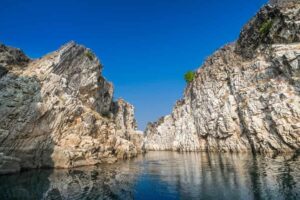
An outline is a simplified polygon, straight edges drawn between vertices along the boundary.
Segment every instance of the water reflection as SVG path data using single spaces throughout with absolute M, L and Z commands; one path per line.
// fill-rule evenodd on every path
M 0 199 L 26 199 L 30 200 L 39 199 L 49 200 L 70 199 L 133 199 L 134 195 L 133 191 L 135 179 L 135 175 L 139 174 L 136 168 L 129 163 L 124 163 L 121 165 L 113 165 L 111 166 L 105 165 L 100 168 L 94 167 L 89 167 L 66 170 L 35 170 L 24 172 L 18 175 L 0 176 Z
M 4 176 L 0 176 L 0 199 L 299 199 L 300 183 L 300 159 L 296 156 L 289 155 L 273 157 L 263 156 L 258 156 L 254 157 L 248 154 L 218 154 L 196 153 L 186 153 L 182 154 L 175 152 L 151 152 L 134 160 L 122 162 L 112 165 L 105 165 L 97 167 L 87 167 L 79 169 L 67 170 L 58 170 L 52 171 L 48 170 L 30 171 L 16 175 Z

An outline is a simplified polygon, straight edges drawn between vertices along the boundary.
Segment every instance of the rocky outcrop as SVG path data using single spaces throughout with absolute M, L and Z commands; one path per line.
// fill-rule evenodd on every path
M 289 4 L 292 5 L 298 2 L 298 0 L 271 0 L 269 1 L 270 5 L 281 6 L 288 6 Z
M 300 146 L 300 36 L 300 4 L 289 0 L 289 4 L 271 5 L 264 6 L 258 13 L 243 29 L 237 42 L 227 45 L 219 50 L 206 60 L 204 64 L 197 70 L 194 80 L 188 84 L 185 90 L 183 99 L 177 102 L 171 114 L 162 118 L 157 122 L 149 124 L 146 130 L 146 136 L 144 148 L 148 150 L 210 151 L 239 152 L 293 152 L 299 150 Z
M 101 74 L 102 66 L 94 54 L 88 49 L 71 41 L 56 51 L 36 60 L 30 60 L 20 50 L 0 45 L 0 151 L 6 155 L 20 160 L 20 168 L 33 168 L 46 167 L 67 168 L 109 162 L 114 162 L 119 158 L 130 158 L 136 155 L 141 149 L 141 145 L 135 139 L 132 143 L 131 138 L 141 137 L 136 128 L 134 117 L 134 107 L 122 100 L 113 103 L 113 85 L 105 80 Z
M 23 68 L 27 65 L 30 60 L 20 49 L 8 47 L 2 44 L 0 44 L 0 65 L 3 71 L 5 68 L 7 71 L 12 69 L 13 68 Z
M 274 6 L 264 6 L 250 22 L 246 24 L 242 31 L 235 47 L 238 54 L 246 58 L 255 58 L 256 54 L 263 54 L 264 52 L 257 51 L 258 47 L 263 47 L 267 48 L 269 44 L 288 44 L 295 43 L 300 41 L 300 23 L 299 4 L 292 4 L 292 2 L 287 1 L 282 5 L 286 5 L 285 7 L 277 6 L 277 4 Z
M 135 146 L 136 147 L 138 152 L 143 152 L 142 147 L 143 143 L 144 135 L 142 131 L 137 131 L 137 124 L 134 115 L 134 107 L 130 104 L 126 102 L 122 99 L 119 99 L 118 101 L 114 103 L 113 108 L 114 118 L 117 123 L 116 122 L 117 128 L 117 132 L 116 132 L 120 137 L 124 137 L 131 141 Z

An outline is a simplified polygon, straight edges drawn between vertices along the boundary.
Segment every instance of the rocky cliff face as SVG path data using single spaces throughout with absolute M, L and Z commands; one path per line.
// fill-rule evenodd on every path
M 129 158 L 134 156 L 141 150 L 141 135 L 136 130 L 133 106 L 122 100 L 113 103 L 113 85 L 106 81 L 101 74 L 102 67 L 95 55 L 88 49 L 71 41 L 56 51 L 36 60 L 30 60 L 20 50 L 2 45 L 0 47 L 0 150 L 3 158 L 0 162 L 0 168 L 6 165 L 19 163 L 21 168 L 28 168 L 51 167 L 65 168 L 96 164 L 106 162 L 113 162 L 120 158 Z
M 288 1 L 288 5 L 279 1 L 263 7 L 258 13 L 243 29 L 237 42 L 227 45 L 219 50 L 206 60 L 204 64 L 197 70 L 195 79 L 186 87 L 183 99 L 177 102 L 171 114 L 162 118 L 157 122 L 149 124 L 146 131 L 145 149 L 150 150 L 210 151 L 249 152 L 293 152 L 299 150 L 300 144 L 300 40 L 300 1 Z
M 287 6 L 288 4 L 292 5 L 298 2 L 300 0 L 269 0 L 270 5 L 281 6 Z

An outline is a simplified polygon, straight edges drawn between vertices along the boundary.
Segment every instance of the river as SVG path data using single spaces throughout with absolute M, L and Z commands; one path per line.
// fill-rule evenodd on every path
M 241 154 L 189 153 L 167 152 L 150 152 L 134 159 L 125 161 L 120 161 L 114 164 L 72 169 L 48 170 L 50 169 L 30 170 L 17 174 L 0 176 L 0 200 L 13 199 L 26 199 L 30 200 L 49 199 L 160 199 L 166 200 L 171 199 L 244 199 L 300 199 L 300 157 L 295 155 L 261 156 L 263 155 L 254 156 L 251 154 Z

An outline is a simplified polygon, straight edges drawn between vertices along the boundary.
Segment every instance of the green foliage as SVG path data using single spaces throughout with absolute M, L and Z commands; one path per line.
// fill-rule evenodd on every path
M 94 55 L 91 51 L 87 51 L 85 54 L 85 56 L 86 56 L 90 59 L 88 60 L 93 60 L 94 59 Z
M 185 73 L 184 78 L 187 83 L 189 83 L 193 81 L 195 77 L 195 72 L 191 71 L 189 71 Z
M 265 35 L 268 34 L 273 25 L 273 21 L 270 19 L 266 21 L 261 25 L 261 26 L 259 30 L 259 32 L 261 35 Z

